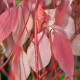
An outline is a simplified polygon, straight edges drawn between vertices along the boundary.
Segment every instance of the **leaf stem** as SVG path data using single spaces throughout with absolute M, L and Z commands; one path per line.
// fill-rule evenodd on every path
M 38 47 L 37 43 L 38 45 L 37 38 L 37 10 L 38 4 L 38 0 L 36 0 L 35 13 L 35 19 L 34 30 L 35 42 L 35 56 L 36 68 L 36 74 L 37 80 L 39 80 L 39 76 L 38 65 Z

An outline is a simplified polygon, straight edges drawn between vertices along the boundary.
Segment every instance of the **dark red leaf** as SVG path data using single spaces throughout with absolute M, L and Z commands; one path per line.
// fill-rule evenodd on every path
M 4 0 L 0 0 L 0 14 L 5 10 L 6 6 L 4 2 L 2 1 Z
M 56 6 L 57 0 L 52 0 L 52 2 L 51 7 L 55 8 Z

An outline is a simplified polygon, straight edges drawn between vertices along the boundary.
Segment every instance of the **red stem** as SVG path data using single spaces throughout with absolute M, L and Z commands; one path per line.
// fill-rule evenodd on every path
M 50 34 L 50 39 L 49 37 L 51 47 L 51 51 L 52 57 L 52 61 L 54 61 L 54 58 L 52 48 L 52 41 L 51 36 Z M 55 68 L 55 63 L 53 65 L 54 67 L 55 73 L 57 76 L 56 66 Z M 55 79 L 58 80 L 58 78 Z M 51 34 L 51 31 L 50 32 Z
M 7 78 L 8 76 L 8 75 L 6 71 L 5 71 L 3 67 L 1 70 L 5 75 Z
M 38 45 L 37 38 L 37 10 L 38 4 L 38 0 L 36 0 L 36 1 L 35 14 L 35 19 L 34 30 L 35 42 L 35 56 L 36 68 L 36 74 L 37 80 L 39 80 L 39 76 L 38 65 L 38 47 L 37 43 Z
M 52 66 L 58 62 L 54 61 L 50 64 L 50 65 L 45 72 L 42 73 L 39 79 L 41 80 L 48 72 L 52 70 L 54 66 Z
M 70 40 L 71 43 L 76 36 L 76 33 L 78 33 L 80 29 L 80 25 L 76 30 L 76 31 L 73 35 Z
M 52 79 L 52 80 L 56 80 L 54 79 L 63 71 L 61 70 L 56 74 L 58 75 L 55 75 Z
M 79 70 L 75 72 L 73 76 L 75 76 L 79 71 L 80 73 L 80 68 Z
M 6 61 L 1 67 L 0 65 L 0 69 L 1 69 L 6 65 L 13 54 L 13 50 L 10 55 Z
M 35 75 L 33 70 L 31 68 L 32 80 L 35 80 Z
M 28 18 L 25 25 L 26 30 L 29 37 L 31 41 L 35 44 L 30 35 L 26 26 L 28 22 L 31 12 L 30 12 L 28 16 Z
M 21 5 L 17 5 L 20 7 L 21 7 L 23 16 L 23 18 L 25 26 L 20 36 L 21 39 L 21 35 L 22 36 L 25 29 L 26 29 L 28 35 L 30 39 L 33 43 L 34 45 L 34 42 L 31 37 L 29 33 L 26 25 L 27 25 L 30 15 L 33 10 L 30 11 L 26 22 L 25 22 L 23 9 Z M 19 39 L 19 41 L 20 41 L 20 40 Z

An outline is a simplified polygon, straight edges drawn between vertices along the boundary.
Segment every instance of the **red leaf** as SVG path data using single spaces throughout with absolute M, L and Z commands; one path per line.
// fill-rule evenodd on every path
M 71 47 L 69 41 L 61 34 L 55 31 L 54 32 L 54 40 L 52 45 L 52 49 L 54 54 L 55 59 L 58 61 L 61 68 L 70 78 L 70 80 L 73 80 L 74 66 L 74 57 L 73 56 Z
M 42 8 L 41 4 L 40 6 L 39 4 L 38 11 L 38 25 L 41 30 L 41 28 L 42 24 L 46 18 L 47 15 L 46 14 Z
M 67 1 L 63 1 L 63 3 L 62 1 L 56 10 L 55 15 L 55 24 L 59 26 L 61 26 L 64 20 L 64 18 L 68 4 L 68 2 Z
M 4 12 L 4 13 L 0 15 L 0 43 L 6 38 L 7 38 L 14 28 L 18 18 L 18 7 L 12 7 L 14 8 L 10 8 L 10 14 L 8 10 Z

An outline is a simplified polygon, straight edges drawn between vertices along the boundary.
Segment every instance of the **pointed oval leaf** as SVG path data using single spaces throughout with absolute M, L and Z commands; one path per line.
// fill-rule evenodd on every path
M 1 14 L 0 17 L 0 43 L 6 38 L 7 38 L 14 28 L 16 24 L 18 17 L 18 7 L 13 7 L 11 8 L 10 9 L 10 13 L 8 10 Z
M 68 39 L 70 39 L 75 32 L 75 28 L 74 21 L 70 16 L 66 14 L 64 18 L 64 20 L 62 26 L 62 27 L 67 34 L 68 35 Z
M 70 2 L 65 1 L 62 1 L 59 5 L 57 9 L 56 8 L 55 17 L 55 23 L 56 25 L 61 26 L 64 20 L 64 18 L 68 4 Z
M 17 74 L 19 71 L 18 65 L 20 60 L 21 48 L 21 47 L 16 44 L 15 44 L 13 48 L 12 53 L 13 54 L 11 62 L 10 67 L 9 69 L 12 74 L 9 75 L 10 79 L 11 80 L 11 78 L 14 77 L 12 80 L 16 80 L 17 76 Z
M 52 44 L 52 48 L 54 55 L 55 59 L 58 61 L 61 68 L 70 78 L 72 80 L 73 80 L 74 66 L 74 57 L 73 56 L 71 47 L 69 41 L 61 34 L 55 31 L 54 34 L 54 39 Z
M 38 10 L 38 28 L 41 29 L 42 24 L 45 20 L 47 15 L 46 14 L 41 5 L 39 5 Z
M 20 61 L 21 69 L 21 80 L 26 80 L 30 73 L 30 67 L 27 59 L 27 55 L 23 50 L 22 53 L 20 57 Z
M 28 35 L 25 27 L 25 24 L 27 20 L 28 19 L 28 22 L 26 26 L 27 27 L 28 32 L 30 33 L 33 27 L 33 18 L 32 18 L 32 15 L 29 16 L 29 19 L 28 19 L 29 12 L 27 8 L 27 6 L 24 12 L 22 12 L 22 8 L 21 7 L 19 8 L 19 13 L 18 13 L 18 20 L 17 20 L 17 23 L 12 33 L 14 41 L 16 43 L 20 37 L 20 41 L 19 44 L 22 47 L 25 42 L 28 39 L 29 36 Z M 20 3 L 21 6 L 23 6 L 23 9 L 25 6 L 23 6 L 23 2 Z M 23 18 L 23 16 L 25 17 Z M 20 36 L 21 36 L 21 39 Z M 23 31 L 25 31 L 23 32 Z M 24 14 L 23 14 L 24 13 Z M 22 36 L 21 36 L 22 35 Z
M 39 60 L 38 59 L 39 66 L 39 70 L 40 70 L 48 65 L 49 62 L 51 57 L 51 52 L 49 40 L 45 34 L 44 35 L 41 40 L 39 44 L 37 45 L 39 46 L 38 53 L 38 58 Z M 27 53 L 27 55 L 28 61 L 31 67 L 34 71 L 36 71 L 36 67 L 35 64 L 36 66 L 35 59 L 35 48 L 33 43 L 32 42 L 28 48 Z M 43 33 L 44 32 L 42 32 L 38 34 L 38 41 L 40 39 Z
M 54 9 L 49 9 L 45 10 L 46 14 L 50 16 L 49 20 L 48 21 L 48 25 L 53 25 L 55 21 L 55 16 L 54 18 L 55 14 L 56 8 Z

